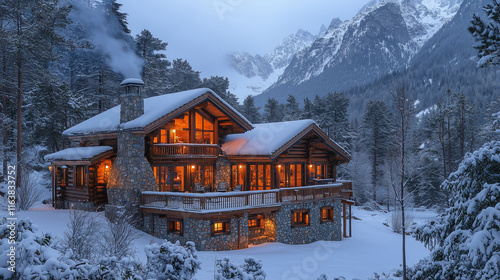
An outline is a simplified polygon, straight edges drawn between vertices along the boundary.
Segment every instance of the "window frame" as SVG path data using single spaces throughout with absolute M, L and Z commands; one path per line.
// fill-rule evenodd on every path
M 334 220 L 333 210 L 333 206 L 325 206 L 320 208 L 320 223 L 331 222 L 335 221 Z M 325 210 L 328 211 L 328 217 L 324 218 L 324 214 L 323 216 Z
M 178 234 L 179 236 L 183 236 L 183 219 L 176 219 L 168 218 L 167 221 L 167 233 L 170 234 Z M 179 223 L 179 229 L 177 230 L 176 228 L 172 227 L 173 224 L 177 224 L 175 223 Z
M 231 233 L 230 228 L 230 220 L 213 220 L 211 223 L 211 230 L 212 236 L 223 235 L 228 235 Z M 222 229 L 220 230 L 216 230 L 215 225 L 219 223 L 223 224 L 222 225 Z
M 254 229 L 260 229 L 264 228 L 262 219 L 262 215 L 253 215 L 248 217 L 248 226 L 249 230 Z M 256 225 L 252 225 L 251 226 L 250 221 L 256 221 Z
M 310 226 L 310 210 L 308 209 L 297 209 L 291 211 L 291 228 L 298 227 Z M 297 216 L 300 212 L 301 216 L 301 222 L 297 221 Z

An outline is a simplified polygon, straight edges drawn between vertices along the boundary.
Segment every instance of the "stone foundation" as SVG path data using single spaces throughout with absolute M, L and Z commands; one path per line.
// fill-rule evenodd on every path
M 163 215 L 153 214 L 144 214 L 144 227 L 145 231 L 157 237 L 165 239 L 172 242 L 179 241 L 184 244 L 188 241 L 193 241 L 198 251 L 209 251 L 230 250 L 247 248 L 249 244 L 257 245 L 268 242 L 279 242 L 287 244 L 306 244 L 321 240 L 332 241 L 339 241 L 342 239 L 341 224 L 341 204 L 339 199 L 325 199 L 325 200 L 301 203 L 294 203 L 282 204 L 280 211 L 271 213 L 262 214 L 262 228 L 248 229 L 248 214 L 246 213 L 241 217 L 230 219 L 230 229 L 229 233 L 225 234 L 212 235 L 212 221 L 189 218 L 182 219 L 183 225 L 183 230 L 182 234 L 168 232 L 168 223 L 169 217 Z M 309 226 L 292 227 L 291 222 L 292 211 L 298 209 L 308 209 L 310 217 Z M 327 206 L 333 206 L 333 221 L 327 221 L 322 223 L 320 219 L 321 208 Z
M 296 203 L 282 204 L 281 209 L 276 215 L 277 218 L 276 241 L 281 243 L 290 244 L 306 244 L 321 240 L 330 241 L 338 241 L 342 240 L 341 223 L 341 204 L 340 199 L 324 199 L 326 200 L 301 203 Z M 305 209 L 309 210 L 309 225 L 292 227 L 291 216 L 293 210 L 297 210 L 299 209 Z M 333 221 L 330 221 L 321 223 L 320 216 L 321 208 L 325 206 L 333 206 Z
M 212 220 L 201 220 L 189 218 L 182 219 L 183 225 L 183 231 L 181 236 L 179 233 L 168 233 L 168 217 L 160 216 L 156 214 L 146 214 L 144 217 L 144 225 L 145 231 L 157 237 L 173 242 L 179 241 L 182 245 L 189 241 L 194 242 L 198 251 L 208 251 L 231 250 L 242 249 L 248 247 L 248 217 L 246 214 L 242 217 L 230 219 L 230 229 L 228 233 L 212 235 Z

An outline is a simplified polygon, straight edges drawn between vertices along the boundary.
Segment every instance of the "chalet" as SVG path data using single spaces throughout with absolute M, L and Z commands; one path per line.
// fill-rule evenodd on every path
M 142 80 L 126 79 L 121 84 L 123 91 L 120 97 L 120 105 L 108 110 L 66 130 L 63 134 L 75 143 L 77 147 L 66 149 L 46 156 L 46 160 L 51 161 L 53 201 L 55 208 L 84 207 L 93 209 L 103 207 L 107 216 L 124 208 L 138 215 L 146 232 L 168 240 L 194 241 L 198 250 L 225 250 L 245 248 L 252 244 L 275 241 L 290 244 L 300 244 L 323 240 L 339 240 L 350 235 L 350 222 L 346 211 L 350 209 L 352 193 L 351 182 L 336 180 L 337 165 L 350 161 L 350 155 L 312 121 L 308 120 L 261 124 L 253 124 L 210 89 L 197 89 L 143 99 L 141 95 Z

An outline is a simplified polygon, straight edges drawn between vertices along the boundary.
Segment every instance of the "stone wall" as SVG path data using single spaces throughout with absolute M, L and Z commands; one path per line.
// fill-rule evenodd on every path
M 262 227 L 255 229 L 249 229 L 248 240 L 249 238 L 249 244 L 257 245 L 268 242 L 276 242 L 276 213 L 271 213 L 269 214 L 264 214 L 262 221 Z
M 221 182 L 226 184 L 227 187 L 230 187 L 231 179 L 231 165 L 228 159 L 224 157 L 218 157 L 216 164 L 215 170 L 216 170 L 215 182 L 216 186 Z
M 160 217 L 156 214 L 148 214 L 144 216 L 144 227 L 146 232 L 150 233 L 154 233 L 155 236 L 173 242 L 179 241 L 181 244 L 185 244 L 188 240 L 194 242 L 198 251 L 203 251 L 235 250 L 240 248 L 242 249 L 248 247 L 248 217 L 246 214 L 242 217 L 230 219 L 230 230 L 228 234 L 220 234 L 213 236 L 211 228 L 212 226 L 212 221 L 208 220 L 201 220 L 189 218 L 182 219 L 183 223 L 183 232 L 182 236 L 177 233 L 168 233 L 168 217 Z M 238 220 L 240 225 L 239 238 L 240 245 L 238 248 Z
M 341 204 L 339 199 L 324 199 L 326 200 L 301 203 L 283 203 L 281 207 L 281 211 L 276 214 L 277 218 L 276 241 L 287 244 L 306 244 L 321 240 L 334 241 L 339 241 L 342 239 L 341 234 Z M 305 209 L 309 210 L 309 225 L 292 227 L 291 217 L 293 209 L 294 211 L 299 209 Z M 320 211 L 323 206 L 333 206 L 333 213 L 334 221 L 326 222 L 321 223 L 320 218 Z
M 127 204 L 135 206 L 138 206 L 140 202 L 140 195 L 141 191 L 157 191 L 157 186 L 153 171 L 150 164 L 144 156 L 145 143 L 144 142 L 144 136 L 140 135 L 135 135 L 130 131 L 120 131 L 118 138 L 118 147 L 117 156 L 111 168 L 107 187 L 108 203 L 114 205 L 123 205 Z

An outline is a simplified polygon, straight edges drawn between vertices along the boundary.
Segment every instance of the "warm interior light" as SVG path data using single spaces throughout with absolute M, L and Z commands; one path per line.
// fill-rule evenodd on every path
M 110 167 L 107 165 L 104 167 L 107 169 Z
M 171 132 L 175 133 L 177 131 L 175 129 Z
M 239 165 L 239 168 L 242 168 L 242 165 Z
M 278 165 L 278 168 L 281 168 L 281 165 Z
M 311 164 L 308 166 L 311 168 L 314 166 Z
M 51 164 L 49 167 L 49 171 L 53 171 L 53 166 Z
M 190 166 L 192 167 L 193 170 L 195 167 L 195 165 Z

